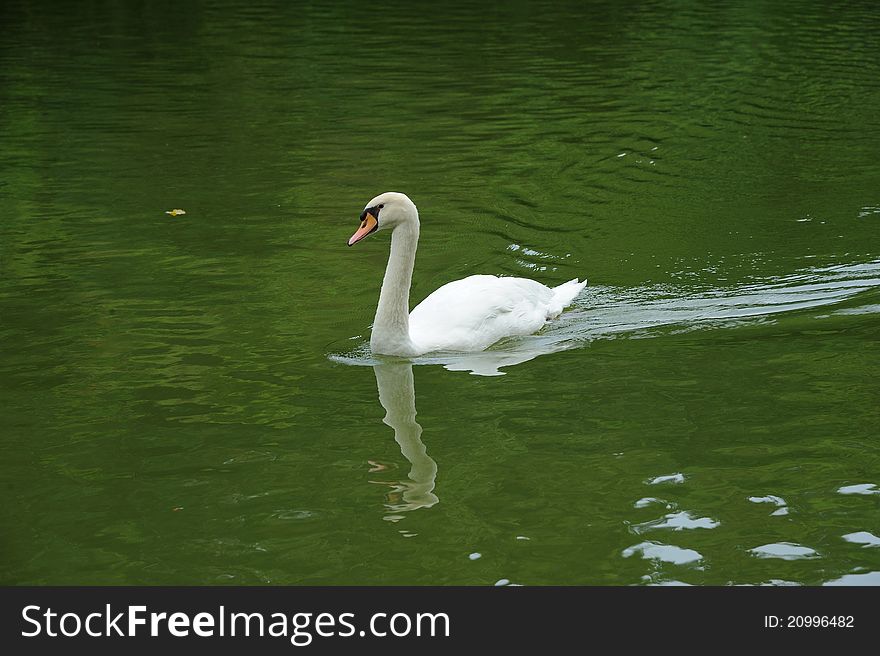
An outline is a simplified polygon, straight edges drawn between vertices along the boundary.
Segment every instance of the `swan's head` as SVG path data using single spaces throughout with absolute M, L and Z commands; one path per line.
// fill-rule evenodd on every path
M 386 229 L 393 229 L 402 224 L 418 224 L 418 213 L 415 205 L 405 194 L 394 192 L 386 192 L 369 201 L 360 216 L 360 226 L 347 242 L 351 246 L 376 231 Z

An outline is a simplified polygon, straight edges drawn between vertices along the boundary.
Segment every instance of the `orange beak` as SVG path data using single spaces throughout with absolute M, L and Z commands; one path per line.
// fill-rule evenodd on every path
M 359 241 L 360 241 L 373 232 L 378 229 L 378 220 L 371 213 L 367 212 L 364 217 L 359 228 L 351 237 L 348 241 L 348 246 L 351 246 Z

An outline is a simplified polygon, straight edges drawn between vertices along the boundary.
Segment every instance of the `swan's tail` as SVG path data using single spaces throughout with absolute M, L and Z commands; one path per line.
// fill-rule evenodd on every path
M 553 288 L 553 299 L 551 313 L 551 317 L 558 316 L 565 307 L 569 306 L 584 288 L 587 284 L 587 280 L 580 281 L 576 278 Z

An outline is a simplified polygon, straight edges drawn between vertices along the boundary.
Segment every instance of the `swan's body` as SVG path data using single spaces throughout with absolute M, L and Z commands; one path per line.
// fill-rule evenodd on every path
M 419 234 L 418 212 L 411 200 L 403 194 L 388 191 L 369 202 L 361 216 L 361 227 L 348 242 L 352 245 L 372 232 L 392 228 L 391 249 L 371 335 L 371 348 L 374 353 L 409 357 L 435 351 L 482 351 L 503 338 L 534 333 L 571 303 L 587 283 L 575 279 L 554 288 L 523 278 L 476 275 L 451 282 L 437 289 L 409 313 L 409 295 Z
M 443 285 L 431 294 L 414 309 L 410 316 L 410 338 L 424 352 L 443 350 L 481 351 L 505 337 L 531 334 L 541 329 L 549 319 L 557 317 L 585 285 L 575 280 L 553 289 L 530 279 L 484 275 L 475 275 Z

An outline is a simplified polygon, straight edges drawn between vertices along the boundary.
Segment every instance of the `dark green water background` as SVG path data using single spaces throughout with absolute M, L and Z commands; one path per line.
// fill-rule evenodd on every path
M 414 584 L 880 583 L 880 10 L 873 2 L 489 3 L 246 3 L 84 2 L 67 5 L 11 1 L 0 7 L 0 516 L 0 582 L 8 584 Z M 478 359 L 447 355 L 376 365 L 365 346 L 387 255 L 386 233 L 346 249 L 364 202 L 386 189 L 406 192 L 420 208 L 423 229 L 411 298 L 417 302 L 442 283 L 479 272 L 526 276 L 551 284 L 586 275 L 591 283 L 572 311 L 539 336 L 503 344 Z

